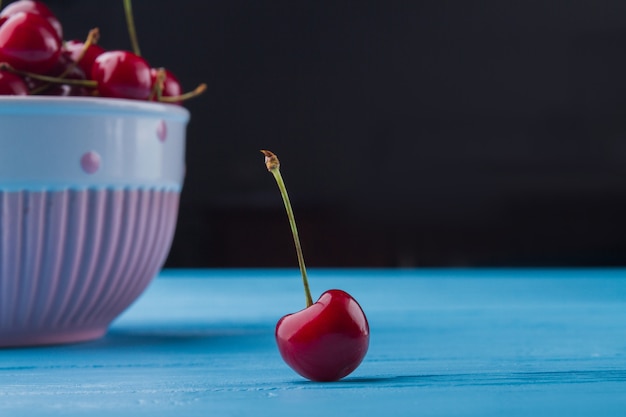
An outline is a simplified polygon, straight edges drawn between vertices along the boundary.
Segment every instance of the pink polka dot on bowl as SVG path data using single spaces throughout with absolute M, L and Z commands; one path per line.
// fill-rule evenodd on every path
M 165 141 L 167 137 L 167 126 L 164 120 L 161 120 L 157 127 L 157 136 L 161 142 Z
M 80 162 L 82 168 L 86 173 L 91 174 L 95 173 L 100 167 L 101 161 L 101 157 L 97 152 L 93 151 L 89 151 L 82 155 Z

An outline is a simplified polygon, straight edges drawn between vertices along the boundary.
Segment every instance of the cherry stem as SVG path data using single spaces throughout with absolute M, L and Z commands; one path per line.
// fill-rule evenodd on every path
M 268 171 L 272 173 L 278 185 L 282 197 L 289 221 L 296 249 L 297 256 L 303 283 L 307 308 L 313 304 L 306 271 L 304 260 L 297 229 L 295 219 L 285 185 L 280 172 L 280 164 L 276 155 L 267 150 L 260 150 L 265 156 L 265 163 Z
M 76 60 L 66 67 L 66 68 L 57 78 L 60 80 L 64 79 L 74 70 L 80 61 L 84 56 L 87 50 L 92 44 L 96 44 L 98 42 L 100 35 L 98 27 L 90 30 L 79 55 Z M 39 94 L 43 92 L 49 88 L 53 83 L 49 82 L 41 86 L 32 90 L 31 90 L 29 94 L 34 95 Z
M 127 24 L 130 40 L 132 47 L 133 51 L 137 56 L 141 56 L 139 45 L 136 32 L 132 8 L 131 0 L 124 0 L 124 7 Z
M 206 84 L 202 83 L 193 90 L 178 96 L 161 96 L 159 101 L 169 103 L 175 103 L 193 98 L 203 93 L 207 88 Z
M 13 67 L 9 64 L 5 62 L 0 62 L 0 71 L 8 71 L 25 77 L 29 77 L 35 79 L 51 83 L 84 86 L 84 87 L 95 88 L 97 87 L 97 81 L 92 80 L 74 79 L 68 79 L 62 78 L 43 75 L 20 70 Z
M 165 68 L 158 68 L 156 73 L 155 82 L 148 98 L 149 102 L 155 99 L 155 96 L 157 101 L 161 101 L 164 86 L 164 82 L 166 75 Z
M 84 57 L 88 49 L 92 44 L 96 44 L 98 42 L 100 35 L 98 27 L 90 30 L 81 50 L 77 58 L 73 63 L 73 65 L 68 67 L 60 76 L 62 78 L 69 74 L 73 69 Z

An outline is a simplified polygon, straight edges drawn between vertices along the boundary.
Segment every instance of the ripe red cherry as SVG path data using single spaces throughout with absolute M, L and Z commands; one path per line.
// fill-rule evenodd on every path
M 96 44 L 91 44 L 87 49 L 77 65 L 87 74 L 91 74 L 94 61 L 100 55 L 105 52 L 105 49 Z M 80 55 L 84 46 L 84 42 L 77 40 L 72 40 L 65 42 L 65 43 L 63 52 L 68 55 L 73 61 L 76 61 Z
M 31 92 L 43 95 L 72 96 L 86 96 L 90 94 L 91 90 L 85 86 L 72 84 L 54 83 L 43 81 L 29 77 L 24 78 Z M 60 77 L 62 74 L 64 79 L 73 80 L 85 80 L 86 76 L 82 69 L 74 64 L 70 57 L 62 53 L 56 64 L 47 72 L 44 75 L 52 77 Z
M 100 95 L 105 97 L 122 98 L 145 100 L 150 96 L 152 85 L 150 71 L 150 67 L 146 60 L 130 52 L 116 50 L 118 51 L 108 51 L 101 54 L 94 61 L 90 78 L 98 83 L 98 91 Z
M 183 94 L 182 88 L 176 76 L 170 71 L 166 69 L 165 72 L 165 78 L 163 84 L 163 89 L 161 93 L 162 97 L 177 97 Z M 158 69 L 152 67 L 151 72 L 151 82 L 153 86 L 154 86 L 158 72 Z M 182 102 L 176 102 L 176 104 L 180 104 Z
M 20 0 L 8 4 L 0 13 L 0 26 L 11 16 L 20 12 L 27 12 L 40 15 L 48 20 L 57 33 L 59 39 L 63 39 L 63 34 L 62 27 L 59 21 L 56 17 L 45 4 L 39 1 L 27 0 Z
M 280 164 L 276 155 L 269 151 L 262 150 L 267 168 L 273 175 L 278 185 L 285 206 L 295 245 L 305 293 L 306 308 L 296 313 L 286 315 L 278 321 L 275 332 L 275 336 L 281 356 L 288 365 L 303 377 L 316 381 L 336 381 L 346 376 L 356 369 L 366 355 L 369 344 L 369 326 L 365 315 L 357 301 L 346 292 L 339 290 L 330 290 L 323 293 L 316 303 L 312 302 L 305 266 L 295 220 L 284 182 L 280 173 Z
M 302 376 L 314 381 L 336 381 L 350 374 L 362 361 L 368 349 L 369 341 L 369 325 L 361 307 L 348 293 L 340 290 L 329 290 L 322 294 L 318 301 L 305 309 L 281 318 L 276 327 L 275 335 L 280 354 L 286 363 Z
M 37 14 L 20 12 L 9 17 L 0 27 L 0 61 L 5 62 L 20 70 L 38 73 L 44 73 L 56 64 L 61 52 L 61 40 L 47 19 Z
M 28 95 L 28 88 L 26 84 L 22 78 L 12 73 L 4 71 L 0 71 L 0 95 Z

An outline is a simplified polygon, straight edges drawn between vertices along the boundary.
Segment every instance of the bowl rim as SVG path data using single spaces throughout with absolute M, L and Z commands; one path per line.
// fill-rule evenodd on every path
M 92 97 L 79 96 L 75 97 L 45 96 L 0 96 L 0 116 L 22 114 L 38 115 L 59 114 L 100 114 L 104 115 L 113 114 L 129 116 L 134 115 L 140 115 L 175 119 L 185 122 L 190 119 L 190 112 L 182 106 L 177 104 L 118 98 Z

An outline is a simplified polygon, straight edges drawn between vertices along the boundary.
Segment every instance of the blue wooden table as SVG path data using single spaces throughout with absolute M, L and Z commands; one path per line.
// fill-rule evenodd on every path
M 282 315 L 302 309 L 305 302 L 297 269 L 289 270 L 217 270 L 163 271 L 146 292 L 111 328 L 106 337 L 94 342 L 64 346 L 0 350 L 0 416 L 274 416 L 559 416 L 626 416 L 626 270 L 504 270 L 310 270 L 313 297 L 334 286 L 348 291 L 359 301 L 368 316 L 371 329 L 371 347 L 362 365 L 344 380 L 334 383 L 313 383 L 302 379 L 281 361 L 273 337 L 274 325 Z

